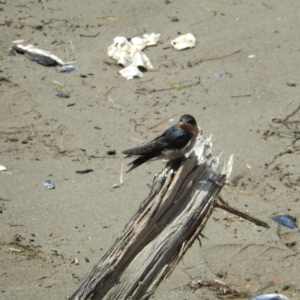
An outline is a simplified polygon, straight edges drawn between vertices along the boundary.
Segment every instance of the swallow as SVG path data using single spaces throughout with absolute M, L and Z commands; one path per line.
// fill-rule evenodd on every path
M 194 147 L 199 130 L 196 121 L 192 115 L 186 114 L 181 117 L 177 124 L 171 127 L 164 132 L 153 140 L 146 144 L 142 146 L 123 151 L 123 154 L 127 155 L 125 158 L 133 156 L 140 156 L 134 160 L 127 165 L 131 165 L 130 169 L 125 173 L 127 173 L 137 167 L 150 160 L 165 159 L 169 160 L 173 160 L 179 158 L 183 156 L 190 151 Z

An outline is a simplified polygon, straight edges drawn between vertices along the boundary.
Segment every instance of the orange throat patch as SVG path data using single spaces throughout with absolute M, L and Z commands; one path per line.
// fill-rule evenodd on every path
M 188 124 L 187 123 L 179 122 L 177 125 L 178 128 L 185 131 L 192 133 L 196 138 L 199 132 L 199 130 L 197 126 Z

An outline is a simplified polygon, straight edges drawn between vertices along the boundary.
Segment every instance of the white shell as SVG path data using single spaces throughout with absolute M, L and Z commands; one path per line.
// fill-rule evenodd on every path
M 177 50 L 181 50 L 189 48 L 195 47 L 196 43 L 196 39 L 194 35 L 190 33 L 183 35 L 178 37 L 175 39 L 171 41 L 171 45 Z
M 35 46 L 30 44 L 26 46 L 19 44 L 18 43 L 17 47 L 25 51 L 27 51 L 33 53 L 34 53 L 48 57 L 55 61 L 59 64 L 62 65 L 66 65 L 74 63 L 74 61 L 70 62 L 65 62 L 63 61 L 58 57 L 48 51 L 43 50 L 35 47 Z
M 116 37 L 112 45 L 108 47 L 108 56 L 116 60 L 119 65 L 126 67 L 132 64 L 134 66 L 138 67 L 142 67 L 148 70 L 153 69 L 153 65 L 151 63 L 149 59 L 139 48 L 143 46 L 143 40 L 139 38 L 132 38 L 130 42 L 124 37 Z
M 142 50 L 148 46 L 156 45 L 160 37 L 160 34 L 151 33 L 150 35 L 144 34 L 143 38 L 138 37 L 134 37 L 129 40 L 125 37 L 118 37 L 114 38 L 113 44 L 108 47 L 108 56 L 116 60 L 119 65 L 126 67 L 132 66 L 136 67 L 136 68 L 130 68 L 122 72 L 118 72 L 127 79 L 131 79 L 134 77 L 142 77 L 141 72 L 137 68 L 137 67 L 141 67 L 147 70 L 153 69 L 153 65 L 151 64 L 150 60 L 147 56 Z M 136 74 L 134 75 L 128 75 L 128 71 L 129 69 L 129 74 Z
M 131 56 L 132 61 L 132 65 L 138 67 L 142 67 L 148 70 L 153 69 L 153 66 L 150 61 L 148 57 L 141 51 L 136 49 L 132 49 Z
M 143 73 L 135 66 L 131 65 L 119 71 L 120 74 L 127 79 L 127 80 L 132 79 L 135 77 L 143 77 Z
M 130 43 L 134 46 L 139 50 L 143 50 L 146 46 L 146 42 L 144 41 L 145 40 L 139 37 L 134 37 L 130 39 Z
M 153 34 L 145 34 L 144 33 L 143 38 L 138 37 L 134 37 L 130 39 L 130 43 L 136 47 L 137 49 L 142 50 L 147 47 L 157 45 L 157 43 L 159 40 L 161 35 L 159 34 L 151 33 Z
M 7 170 L 5 166 L 0 165 L 0 171 L 6 171 Z
M 131 64 L 130 50 L 132 46 L 127 39 L 128 38 L 122 37 L 116 37 L 114 40 L 112 45 L 108 47 L 108 56 L 112 58 L 113 59 L 117 60 L 117 63 L 125 67 Z
M 161 36 L 161 34 L 158 34 L 152 33 L 150 34 L 144 34 L 143 37 L 144 42 L 146 45 L 147 46 L 152 46 L 157 45 L 157 43 L 159 40 Z

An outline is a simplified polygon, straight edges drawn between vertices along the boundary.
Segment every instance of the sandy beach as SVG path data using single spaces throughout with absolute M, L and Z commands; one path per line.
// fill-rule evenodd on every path
M 287 1 L 182 1 L 74 1 L 43 0 L 30 2 L 16 1 L 0 1 L 1 31 L 0 56 L 0 164 L 8 169 L 0 174 L 0 299 L 68 299 L 84 277 L 121 234 L 123 229 L 148 194 L 155 174 L 161 171 L 166 162 L 158 161 L 145 164 L 126 174 L 128 160 L 124 160 L 123 150 L 146 143 L 171 126 L 184 114 L 193 114 L 207 139 L 211 134 L 214 141 L 213 153 L 216 157 L 222 153 L 220 161 L 221 167 L 234 153 L 234 166 L 229 182 L 222 190 L 222 196 L 231 206 L 269 223 L 271 229 L 265 229 L 218 209 L 214 211 L 203 232 L 205 237 L 191 247 L 171 275 L 159 287 L 151 299 L 166 300 L 220 299 L 219 288 L 194 286 L 199 281 L 222 281 L 232 289 L 245 295 L 242 299 L 265 293 L 281 293 L 293 300 L 300 299 L 299 275 L 300 237 L 298 232 L 280 226 L 271 219 L 274 214 L 288 214 L 298 221 L 300 216 L 299 197 L 300 180 L 298 111 L 300 78 L 300 48 L 299 39 L 300 17 L 300 2 L 295 0 Z M 141 37 L 146 33 L 160 33 L 161 38 L 157 45 L 144 49 L 155 69 L 143 73 L 143 77 L 127 80 L 117 73 L 122 68 L 107 56 L 107 50 L 116 36 Z M 57 72 L 57 67 L 47 67 L 30 60 L 23 55 L 11 50 L 16 43 L 30 44 L 53 53 L 65 61 L 73 61 L 78 70 L 68 73 Z M 179 35 L 191 32 L 198 41 L 194 48 L 178 51 L 171 47 L 170 41 Z M 54 183 L 56 189 L 47 189 L 42 185 L 47 179 Z M 123 186 L 112 188 L 119 183 L 122 165 L 124 165 Z M 70 92 L 70 98 L 60 98 L 56 96 L 60 92 Z M 75 171 L 93 170 L 82 175 Z

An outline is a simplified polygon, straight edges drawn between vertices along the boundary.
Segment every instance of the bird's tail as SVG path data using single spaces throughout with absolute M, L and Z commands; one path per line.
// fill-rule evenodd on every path
M 129 162 L 128 166 L 131 165 L 130 169 L 127 171 L 125 172 L 127 173 L 139 166 L 151 159 L 153 158 L 153 155 L 149 154 L 144 154 L 146 155 L 143 155 L 134 160 L 130 163 Z

